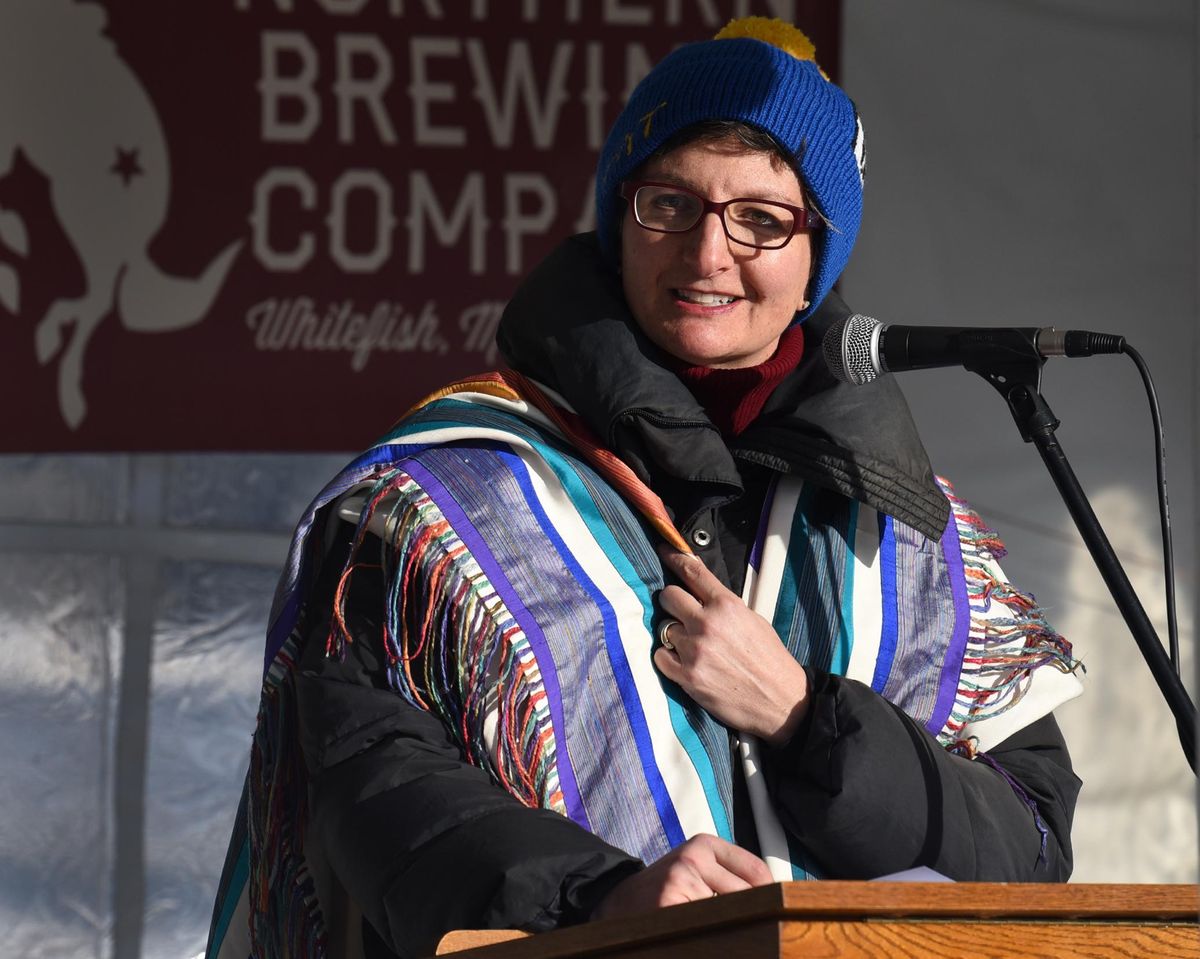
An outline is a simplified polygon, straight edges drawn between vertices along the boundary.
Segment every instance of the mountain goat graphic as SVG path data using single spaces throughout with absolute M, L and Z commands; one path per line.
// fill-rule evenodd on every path
M 233 241 L 195 278 L 169 276 L 150 260 L 147 248 L 164 223 L 170 191 L 170 168 L 163 128 L 145 90 L 104 32 L 108 14 L 99 4 L 72 0 L 0 0 L 0 179 L 11 171 L 18 152 L 48 179 L 52 211 L 82 264 L 87 289 L 79 298 L 54 300 L 34 328 L 34 350 L 43 366 L 58 357 L 58 396 L 62 417 L 73 430 L 84 420 L 88 409 L 82 388 L 83 363 L 89 340 L 102 319 L 112 310 L 125 329 L 140 332 L 174 331 L 197 323 L 211 307 L 242 244 Z M 28 252 L 28 230 L 16 211 L 0 209 L 0 243 L 23 258 Z M 0 262 L 0 305 L 15 315 L 20 311 L 20 277 L 14 266 Z

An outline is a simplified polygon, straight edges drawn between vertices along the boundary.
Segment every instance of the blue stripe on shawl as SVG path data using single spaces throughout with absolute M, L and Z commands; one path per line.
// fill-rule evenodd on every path
M 952 514 L 941 539 L 941 548 L 945 558 L 955 619 L 953 632 L 945 656 L 941 673 L 938 695 L 926 728 L 934 735 L 939 734 L 948 720 L 956 699 L 969 633 L 970 611 L 960 539 L 957 521 Z
M 882 693 L 893 663 L 897 645 L 898 619 L 896 601 L 896 563 L 895 556 L 896 544 L 892 517 L 878 513 L 880 532 L 880 584 L 882 608 L 882 619 L 879 651 L 871 686 L 877 692 Z
M 405 470 L 435 502 L 459 538 L 463 541 L 514 619 L 521 627 L 535 653 L 553 722 L 558 730 L 566 728 L 561 706 L 562 694 L 545 638 L 539 626 L 527 610 L 501 568 L 458 504 L 436 477 L 414 459 L 405 462 Z M 566 808 L 571 819 L 590 831 L 590 825 L 566 751 L 562 750 L 556 757 L 557 770 Z
M 859 506 L 858 502 L 851 500 L 849 504 L 849 515 L 846 530 L 846 544 L 840 613 L 837 634 L 831 653 L 830 672 L 844 676 L 848 667 L 853 646 L 854 615 L 853 610 L 855 571 L 856 558 L 854 552 Z
M 512 452 L 499 452 L 499 456 L 509 467 L 534 517 L 579 585 L 597 606 L 603 622 L 605 644 L 631 732 L 634 738 L 647 784 L 653 797 L 663 830 L 671 847 L 682 843 L 685 837 L 664 782 L 654 762 L 648 726 L 620 638 L 620 632 L 611 603 L 585 572 L 542 507 L 520 457 Z M 606 526 L 598 522 L 588 509 L 576 509 L 599 546 L 614 565 L 625 565 L 621 572 L 628 583 L 632 571 L 616 541 Z M 548 448 L 539 448 L 538 452 L 551 467 L 574 505 L 589 496 L 572 470 L 563 468 L 560 457 Z M 643 588 L 640 592 L 644 608 L 649 608 L 649 596 Z M 565 723 L 559 722 L 559 729 L 566 729 Z

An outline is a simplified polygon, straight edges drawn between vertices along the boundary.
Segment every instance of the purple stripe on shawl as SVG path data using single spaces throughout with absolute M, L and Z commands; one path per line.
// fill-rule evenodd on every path
M 956 698 L 969 634 L 970 613 L 960 541 L 957 524 L 952 513 L 941 539 L 941 547 L 945 559 L 955 616 L 954 630 L 947 648 L 940 678 L 938 697 L 925 728 L 935 735 L 939 734 L 948 719 Z
M 778 484 L 777 476 L 769 484 L 762 509 L 759 524 L 748 562 L 750 567 L 758 572 L 760 567 L 770 515 Z
M 435 476 L 416 461 L 405 463 L 406 470 L 438 506 L 458 537 L 463 541 L 514 619 L 522 628 L 536 656 L 554 725 L 559 730 L 567 729 L 561 706 L 561 691 L 546 640 L 536 622 L 523 604 L 492 554 L 459 505 Z M 557 749 L 556 766 L 565 804 L 571 819 L 590 831 L 590 826 L 565 749 Z
M 879 532 L 880 587 L 882 608 L 881 621 L 880 645 L 871 687 L 882 695 L 894 661 L 898 642 L 896 544 L 893 518 L 881 512 L 877 514 Z

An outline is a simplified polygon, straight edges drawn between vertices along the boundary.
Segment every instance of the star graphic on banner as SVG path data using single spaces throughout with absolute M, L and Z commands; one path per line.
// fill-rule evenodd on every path
M 141 168 L 138 157 L 139 149 L 135 147 L 127 150 L 120 147 L 116 147 L 117 158 L 109 171 L 120 176 L 126 188 L 135 176 L 144 175 L 145 171 Z

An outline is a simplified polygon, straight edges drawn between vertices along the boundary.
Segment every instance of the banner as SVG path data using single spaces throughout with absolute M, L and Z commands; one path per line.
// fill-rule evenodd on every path
M 593 168 L 605 134 L 635 82 L 676 44 L 709 37 L 732 17 L 757 14 L 795 21 L 814 39 L 822 67 L 836 77 L 838 5 L 822 0 L 444 0 L 0 0 L 0 411 L 0 450 L 11 452 L 107 450 L 339 450 L 363 447 L 419 397 L 454 378 L 497 366 L 493 336 L 503 305 L 522 276 L 563 237 L 593 227 Z

